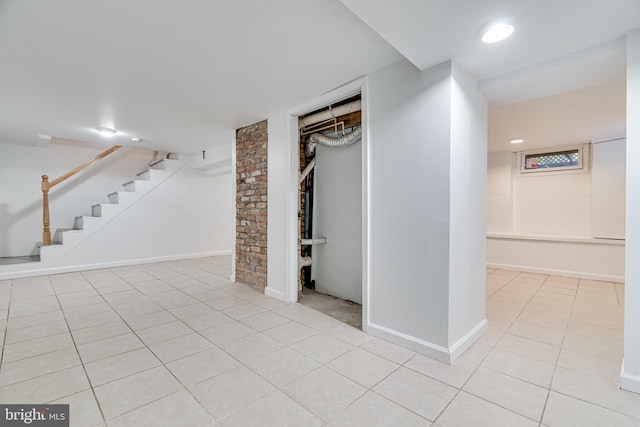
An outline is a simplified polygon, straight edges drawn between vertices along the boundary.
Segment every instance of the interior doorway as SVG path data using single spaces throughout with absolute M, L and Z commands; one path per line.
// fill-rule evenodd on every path
M 299 278 L 298 301 L 304 304 L 357 328 L 362 330 L 363 272 L 363 161 L 361 94 L 359 93 L 299 116 L 299 135 L 300 182 L 299 197 Z

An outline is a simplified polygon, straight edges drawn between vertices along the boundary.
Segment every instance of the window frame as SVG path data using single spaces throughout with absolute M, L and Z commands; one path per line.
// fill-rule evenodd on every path
M 582 144 L 580 145 L 566 146 L 532 150 L 522 151 L 518 151 L 519 172 L 524 175 L 533 174 L 552 174 L 557 172 L 574 173 L 588 173 L 588 163 L 589 144 Z M 566 151 L 572 151 L 577 149 L 578 155 L 578 165 L 556 167 L 550 168 L 544 168 L 526 169 L 526 157 L 533 155 L 551 155 Z

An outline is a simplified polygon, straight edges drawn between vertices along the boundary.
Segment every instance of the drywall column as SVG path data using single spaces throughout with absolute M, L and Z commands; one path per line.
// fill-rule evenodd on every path
M 640 311 L 638 307 L 640 303 L 640 265 L 638 261 L 640 257 L 640 195 L 637 184 L 640 180 L 640 171 L 634 161 L 640 156 L 640 122 L 638 118 L 640 114 L 640 30 L 637 29 L 627 34 L 627 133 L 626 156 L 627 165 L 626 170 L 626 248 L 624 345 L 624 357 L 621 375 L 621 388 L 640 393 Z
M 368 332 L 450 363 L 478 338 L 485 328 L 485 284 L 486 128 L 487 118 L 486 103 L 478 92 L 476 83 L 450 62 L 423 72 L 404 60 L 369 76 L 370 146 L 370 274 Z
M 267 140 L 268 133 L 267 120 L 237 130 L 236 135 L 236 254 L 235 281 L 245 283 L 265 288 L 267 284 Z

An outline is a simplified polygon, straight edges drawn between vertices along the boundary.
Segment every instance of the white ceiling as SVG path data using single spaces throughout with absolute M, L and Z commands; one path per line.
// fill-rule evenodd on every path
M 640 2 L 636 0 L 510 0 L 269 0 L 183 0 L 179 2 L 144 0 L 67 0 L 45 1 L 0 0 L 0 140 L 34 145 L 39 134 L 107 144 L 93 129 L 98 126 L 114 127 L 121 132 L 109 142 L 130 145 L 132 135 L 146 139 L 142 146 L 190 153 L 228 142 L 230 130 L 263 119 L 271 112 L 290 108 L 354 79 L 402 59 L 403 55 L 422 70 L 452 58 L 477 79 L 493 107 L 624 79 L 625 66 L 624 33 L 640 25 Z M 489 19 L 506 15 L 515 15 L 516 31 L 511 39 L 492 45 L 482 45 L 477 35 L 478 28 Z

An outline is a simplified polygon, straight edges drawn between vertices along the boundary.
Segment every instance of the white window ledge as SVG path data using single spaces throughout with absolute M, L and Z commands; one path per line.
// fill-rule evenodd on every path
M 570 243 L 600 245 L 617 246 L 625 246 L 625 239 L 604 239 L 598 238 L 578 237 L 556 236 L 534 235 L 528 235 L 492 233 L 487 233 L 486 235 L 487 239 L 508 240 L 533 241 L 560 243 Z

